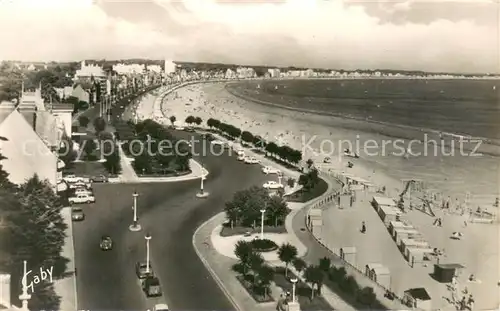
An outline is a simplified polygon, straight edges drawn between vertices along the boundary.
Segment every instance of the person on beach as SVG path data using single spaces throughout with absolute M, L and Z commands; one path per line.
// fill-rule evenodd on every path
M 364 220 L 362 223 L 361 229 L 361 233 L 364 233 L 362 234 L 366 233 L 366 225 Z

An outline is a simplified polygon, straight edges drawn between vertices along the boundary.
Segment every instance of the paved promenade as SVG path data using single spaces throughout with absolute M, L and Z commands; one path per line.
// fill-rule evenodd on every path
M 68 259 L 69 261 L 67 265 L 67 275 L 65 278 L 54 281 L 54 288 L 57 295 L 61 297 L 60 310 L 67 311 L 74 311 L 78 310 L 77 302 L 75 268 L 75 262 L 73 234 L 71 215 L 71 207 L 64 207 L 61 212 L 64 221 L 67 225 L 65 242 L 64 243 L 62 252 L 62 256 Z

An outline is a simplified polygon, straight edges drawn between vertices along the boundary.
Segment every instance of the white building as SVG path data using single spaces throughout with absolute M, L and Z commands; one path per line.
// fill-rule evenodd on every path
M 141 74 L 145 72 L 147 67 L 143 64 L 128 64 L 128 65 L 120 63 L 120 64 L 113 65 L 113 70 L 119 75 L 120 75 Z
M 225 79 L 232 79 L 236 78 L 236 73 L 232 70 L 228 68 L 226 71 L 225 75 Z
M 167 75 L 173 73 L 175 73 L 176 69 L 176 66 L 174 62 L 170 60 L 165 60 L 164 63 L 164 74 Z
M 271 69 L 268 69 L 268 71 L 271 77 L 274 78 L 279 78 L 280 76 L 280 69 L 275 68 L 273 69 L 269 68 Z
M 147 67 L 147 71 L 152 72 L 159 74 L 163 71 L 162 70 L 161 66 L 157 65 L 148 65 Z
M 88 65 L 87 66 L 84 59 L 81 63 L 81 68 L 76 71 L 74 80 L 85 79 L 89 79 L 93 77 L 98 80 L 106 79 L 106 74 L 103 69 L 103 68 L 94 64 Z
M 248 68 L 240 67 L 236 69 L 237 77 L 243 79 L 248 78 L 252 78 L 256 77 L 256 74 L 254 69 L 252 68 Z

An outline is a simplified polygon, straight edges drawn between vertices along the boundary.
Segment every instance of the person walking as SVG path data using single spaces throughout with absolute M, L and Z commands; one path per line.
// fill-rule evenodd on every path
M 366 225 L 364 220 L 362 223 L 361 229 L 361 233 L 365 233 L 366 231 Z

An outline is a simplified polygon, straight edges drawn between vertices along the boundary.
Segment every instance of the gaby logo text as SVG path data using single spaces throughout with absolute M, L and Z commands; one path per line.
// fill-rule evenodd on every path
M 50 269 L 45 269 L 41 267 L 40 266 L 39 271 L 32 272 L 34 271 L 32 270 L 28 270 L 23 277 L 22 282 L 23 286 L 27 286 L 28 294 L 34 293 L 34 286 L 44 280 L 48 280 L 51 284 L 53 280 L 52 276 L 53 268 L 53 267 L 48 268 Z

